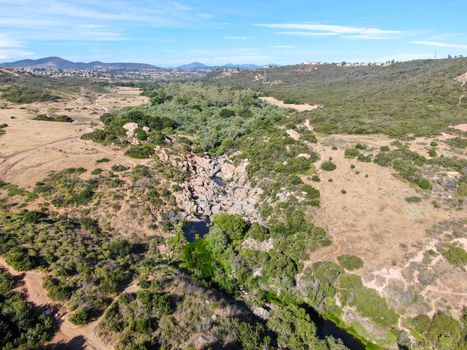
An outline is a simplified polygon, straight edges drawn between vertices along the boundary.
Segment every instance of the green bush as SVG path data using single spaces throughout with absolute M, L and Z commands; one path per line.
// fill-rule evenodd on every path
M 99 168 L 96 168 L 92 170 L 91 175 L 99 175 L 103 173 L 103 170 Z
M 426 190 L 430 190 L 432 187 L 430 181 L 427 179 L 420 179 L 418 182 L 419 187 L 422 189 Z
M 130 147 L 125 153 L 127 156 L 138 159 L 144 159 L 152 157 L 155 153 L 154 146 L 153 146 L 149 144 L 143 144 L 139 145 L 135 145 Z
M 63 302 L 69 300 L 72 294 L 72 288 L 65 284 L 66 283 L 55 278 L 48 278 L 43 281 L 43 286 L 47 291 L 48 296 L 55 301 Z
M 418 203 L 422 201 L 422 198 L 416 196 L 412 196 L 410 197 L 406 197 L 405 200 L 409 203 Z
M 0 347 L 2 350 L 17 349 L 36 349 L 43 348 L 44 343 L 51 338 L 55 331 L 56 325 L 51 314 L 39 311 L 32 303 L 24 301 L 25 296 L 14 290 L 17 286 L 17 280 L 0 267 L 0 322 L 1 326 L 0 337 Z
M 452 246 L 447 249 L 443 250 L 442 254 L 447 260 L 450 263 L 457 266 L 463 266 L 467 264 L 467 253 L 462 247 Z
M 83 307 L 78 309 L 72 313 L 69 317 L 69 321 L 74 324 L 77 325 L 84 325 L 88 323 L 93 319 L 91 310 L 88 309 Z
M 352 255 L 342 255 L 338 257 L 338 260 L 341 266 L 350 271 L 356 270 L 362 268 L 364 263 L 363 260 L 356 256 Z
M 39 258 L 36 251 L 32 249 L 29 249 L 19 246 L 13 248 L 7 253 L 6 258 L 7 262 L 17 271 L 24 271 L 31 270 L 39 266 Z
M 321 169 L 325 170 L 326 171 L 332 171 L 336 169 L 336 165 L 331 161 L 326 161 L 321 164 Z
M 359 149 L 355 148 L 348 148 L 346 149 L 345 150 L 345 157 L 348 158 L 353 158 L 357 157 L 360 153 Z
M 212 226 L 214 230 L 220 230 L 226 234 L 232 241 L 236 241 L 240 240 L 244 237 L 246 230 L 247 226 L 242 216 L 233 214 L 218 214 L 214 216 L 212 222 Z
M 74 121 L 71 117 L 64 115 L 55 115 L 51 116 L 51 115 L 40 114 L 33 118 L 33 120 L 42 121 L 62 122 L 65 122 L 70 123 Z
M 426 315 L 420 315 L 413 318 L 410 322 L 413 328 L 421 335 L 420 339 L 421 345 L 425 348 L 444 350 L 459 349 L 459 350 L 465 348 L 465 330 L 463 325 L 458 321 L 442 312 L 436 312 L 432 319 Z
M 119 164 L 117 165 L 113 165 L 111 168 L 112 171 L 116 172 L 120 172 L 128 170 L 129 168 L 123 165 Z

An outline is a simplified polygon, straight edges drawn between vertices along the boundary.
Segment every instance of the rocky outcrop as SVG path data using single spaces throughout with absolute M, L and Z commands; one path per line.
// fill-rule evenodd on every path
M 174 193 L 178 205 L 183 211 L 183 220 L 208 219 L 215 214 L 221 212 L 235 214 L 240 214 L 249 221 L 262 221 L 257 207 L 262 195 L 261 189 L 252 187 L 248 179 L 246 168 L 248 162 L 244 161 L 237 166 L 232 163 L 228 157 L 221 157 L 213 159 L 192 154 L 185 154 L 175 156 L 168 154 L 166 150 L 161 148 L 156 151 L 160 159 L 182 169 L 190 174 L 189 179 L 180 185 L 181 190 Z

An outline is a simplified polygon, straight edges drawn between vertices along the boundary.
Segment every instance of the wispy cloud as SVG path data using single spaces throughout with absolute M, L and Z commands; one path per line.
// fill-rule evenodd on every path
M 255 37 L 248 36 L 225 36 L 224 39 L 229 40 L 240 40 L 238 41 L 253 40 L 254 38 Z
M 137 25 L 143 28 L 182 28 L 201 23 L 206 24 L 208 20 L 212 18 L 212 14 L 201 11 L 176 1 L 168 0 L 153 1 L 141 0 L 120 0 L 116 3 L 103 1 L 89 0 L 76 0 L 72 2 L 53 0 L 42 0 L 39 7 L 35 0 L 0 0 L 0 29 L 11 31 L 19 38 L 26 41 L 31 39 L 37 40 L 90 41 L 112 41 L 130 39 L 129 30 Z
M 295 46 L 289 45 L 275 45 L 271 46 L 271 48 L 276 49 L 290 49 L 295 48 Z
M 0 48 L 15 48 L 22 47 L 23 45 L 21 42 L 14 40 L 8 38 L 6 34 L 0 34 Z
M 398 35 L 402 33 L 402 31 L 396 30 L 391 30 L 369 27 L 358 27 L 338 25 L 317 24 L 301 23 L 267 23 L 263 24 L 255 24 L 255 26 L 260 27 L 287 30 L 278 32 L 276 34 L 285 35 L 291 35 L 308 37 L 331 36 L 337 36 L 350 39 L 382 39 Z
M 337 33 L 327 32 L 317 32 L 297 31 L 283 31 L 281 32 L 276 32 L 276 34 L 285 35 L 297 36 L 310 37 L 323 37 L 334 36 L 338 35 Z
M 24 45 L 22 42 L 15 40 L 10 39 L 6 34 L 0 34 L 0 59 L 2 60 L 7 59 L 13 57 L 23 57 L 31 54 L 31 52 L 26 51 L 22 49 Z
M 467 44 L 453 44 L 444 42 L 432 41 L 411 41 L 408 43 L 419 45 L 435 47 L 450 48 L 467 49 Z

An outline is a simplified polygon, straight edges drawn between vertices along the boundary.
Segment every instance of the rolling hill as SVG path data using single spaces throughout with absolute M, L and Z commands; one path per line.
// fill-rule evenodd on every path
M 79 70 L 94 69 L 123 70 L 133 70 L 156 69 L 160 69 L 153 65 L 141 63 L 125 63 L 121 62 L 117 63 L 106 63 L 98 61 L 88 62 L 90 63 L 78 62 L 74 62 L 58 57 L 45 57 L 37 60 L 29 59 L 11 62 L 0 63 L 0 67 L 11 68 L 38 68 L 61 69 Z
M 257 70 L 245 70 L 230 76 L 225 76 L 214 73 L 208 79 L 213 84 L 243 88 L 251 88 L 289 103 L 306 103 L 324 106 L 313 112 L 311 117 L 317 131 L 326 133 L 371 134 L 379 133 L 395 136 L 408 134 L 425 135 L 433 135 L 445 130 L 448 126 L 466 122 L 467 106 L 464 87 L 457 78 L 467 72 L 467 57 L 454 59 L 422 60 L 403 62 L 388 65 L 342 66 L 334 64 L 304 64 Z

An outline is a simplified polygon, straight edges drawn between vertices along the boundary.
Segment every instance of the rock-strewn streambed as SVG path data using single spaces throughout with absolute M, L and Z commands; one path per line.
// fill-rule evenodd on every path
M 183 183 L 179 184 L 181 190 L 174 192 L 178 207 L 182 210 L 181 218 L 187 222 L 198 221 L 208 221 L 214 214 L 221 213 L 240 214 L 248 221 L 255 221 L 262 222 L 258 206 L 261 200 L 262 189 L 251 186 L 246 169 L 247 161 L 242 161 L 239 165 L 235 165 L 228 157 L 224 156 L 213 159 L 192 154 L 186 154 L 174 156 L 161 149 L 157 152 L 160 159 L 187 172 L 190 177 Z

